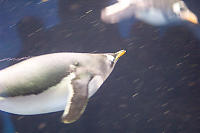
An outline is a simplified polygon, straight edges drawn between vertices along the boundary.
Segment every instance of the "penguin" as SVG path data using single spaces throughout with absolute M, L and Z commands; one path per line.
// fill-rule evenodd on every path
M 11 113 L 21 115 L 34 115 L 60 111 L 65 110 L 61 118 L 62 122 L 66 123 L 70 123 L 74 122 L 80 118 L 84 111 L 86 107 L 88 100 L 100 87 L 110 74 L 119 58 L 120 57 L 125 54 L 126 50 L 122 50 L 115 53 L 73 53 L 69 52 L 55 53 L 37 56 L 23 61 L 16 64 L 12 66 L 6 68 L 0 71 L 0 110 Z
M 179 23 L 184 21 L 189 22 L 196 24 L 198 24 L 198 19 L 195 14 L 191 11 L 189 9 L 186 5 L 183 0 L 118 0 L 118 2 L 114 4 L 103 9 L 101 13 L 101 18 L 104 22 L 109 23 L 117 23 L 129 18 L 133 17 L 144 22 L 154 26 L 161 26 L 174 23 Z

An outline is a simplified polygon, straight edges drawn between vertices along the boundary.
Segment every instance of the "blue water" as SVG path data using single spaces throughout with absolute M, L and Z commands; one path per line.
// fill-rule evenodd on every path
M 199 30 L 191 25 L 187 26 L 183 25 L 167 28 L 164 35 L 160 36 L 159 27 L 155 27 L 144 23 L 140 21 L 126 22 L 121 25 L 116 24 L 112 25 L 103 23 L 100 19 L 100 12 L 109 2 L 105 0 L 100 1 L 94 0 L 52 0 L 42 3 L 38 0 L 33 0 L 29 1 L 25 0 L 16 1 L 6 0 L 0 0 L 0 59 L 7 58 L 19 58 L 27 56 L 33 56 L 47 53 L 67 51 L 80 52 L 114 52 L 124 48 L 128 52 L 121 58 L 110 76 L 95 95 L 90 100 L 84 114 L 77 122 L 68 125 L 60 123 L 61 112 L 42 115 L 30 116 L 11 115 L 5 114 L 1 115 L 0 124 L 0 132 L 11 133 L 15 130 L 15 132 L 24 133 L 91 133 L 188 133 L 200 133 L 200 105 L 200 87 L 200 42 L 198 38 Z M 185 1 L 193 11 L 200 19 L 200 4 L 198 0 Z M 4 61 L 0 63 L 1 69 L 15 63 L 14 61 Z

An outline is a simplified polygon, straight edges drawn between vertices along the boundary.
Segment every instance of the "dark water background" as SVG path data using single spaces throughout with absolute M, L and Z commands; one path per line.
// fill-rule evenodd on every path
M 109 0 L 50 0 L 44 3 L 40 3 L 40 1 L 30 0 L 31 1 L 19 0 L 0 0 L 0 15 L 1 19 L 0 24 L 0 58 L 34 56 L 48 53 L 68 51 L 72 52 L 115 52 L 121 49 L 126 49 L 127 53 L 121 58 L 110 76 L 95 95 L 91 98 L 84 114 L 78 121 L 72 124 L 64 124 L 60 122 L 60 117 L 62 112 L 53 113 L 42 115 L 28 116 L 10 115 L 15 129 L 19 133 L 200 133 L 200 38 L 198 38 L 197 32 L 193 32 L 186 26 L 169 27 L 163 36 L 159 36 L 159 27 L 153 27 L 139 21 L 133 25 L 131 29 L 130 38 L 122 38 L 119 33 L 118 24 L 112 25 L 103 23 L 100 19 L 100 12 L 102 8 L 108 5 Z M 186 2 L 190 9 L 200 18 L 200 0 L 188 0 Z M 1 69 L 16 62 L 8 61 L 10 62 L 0 62 Z M 3 131 L 3 121 L 0 122 L 0 130 Z

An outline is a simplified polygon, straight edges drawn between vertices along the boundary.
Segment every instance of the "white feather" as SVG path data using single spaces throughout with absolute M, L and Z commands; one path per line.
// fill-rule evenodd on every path
M 157 26 L 166 24 L 167 22 L 166 18 L 164 17 L 162 11 L 158 10 L 160 9 L 150 8 L 149 10 L 137 12 L 135 13 L 136 17 L 137 18 L 144 21 L 145 22 L 149 24 L 151 24 Z
M 41 93 L 36 95 L 20 96 L 5 98 L 0 98 L 0 109 L 4 111 L 16 114 L 28 115 L 41 114 L 45 113 L 54 112 L 60 111 L 65 109 L 65 112 L 68 113 L 71 102 L 72 97 L 74 92 L 73 91 L 71 83 L 71 81 L 74 77 L 75 79 L 75 75 L 76 74 L 72 73 L 71 74 L 64 78 L 63 78 L 61 82 L 54 86 L 49 88 L 45 91 Z
M 96 92 L 103 83 L 103 81 L 102 77 L 97 75 L 98 76 L 96 76 L 89 82 L 88 87 L 88 92 L 89 90 L 88 94 L 89 92 L 88 98 L 89 98 L 96 93 Z

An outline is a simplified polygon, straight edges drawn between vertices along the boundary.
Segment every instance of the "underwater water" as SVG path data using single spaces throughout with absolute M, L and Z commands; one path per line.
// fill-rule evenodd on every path
M 61 123 L 60 118 L 63 112 L 58 112 L 46 114 L 27 116 L 9 114 L 0 115 L 0 132 L 11 133 L 14 131 L 18 133 L 199 133 L 200 131 L 200 30 L 200 25 L 183 25 L 168 27 L 163 35 L 159 35 L 161 27 L 155 27 L 139 21 L 129 27 L 130 31 L 124 30 L 119 26 L 126 26 L 128 25 L 111 24 L 107 24 L 101 21 L 100 16 L 101 10 L 112 2 L 108 0 L 46 0 L 40 1 L 31 0 L 27 2 L 26 0 L 15 1 L 11 0 L 0 0 L 0 60 L 7 58 L 19 58 L 57 52 L 88 52 L 90 53 L 115 52 L 121 49 L 127 50 L 127 52 L 119 61 L 116 65 L 114 70 L 98 91 L 90 100 L 84 113 L 79 120 L 71 124 L 65 124 Z M 185 1 L 188 6 L 197 16 L 200 20 L 200 0 L 188 0 Z M 17 62 L 14 60 L 8 60 L 4 61 L 0 61 L 0 70 Z M 6 131 L 7 128 L 11 129 Z

